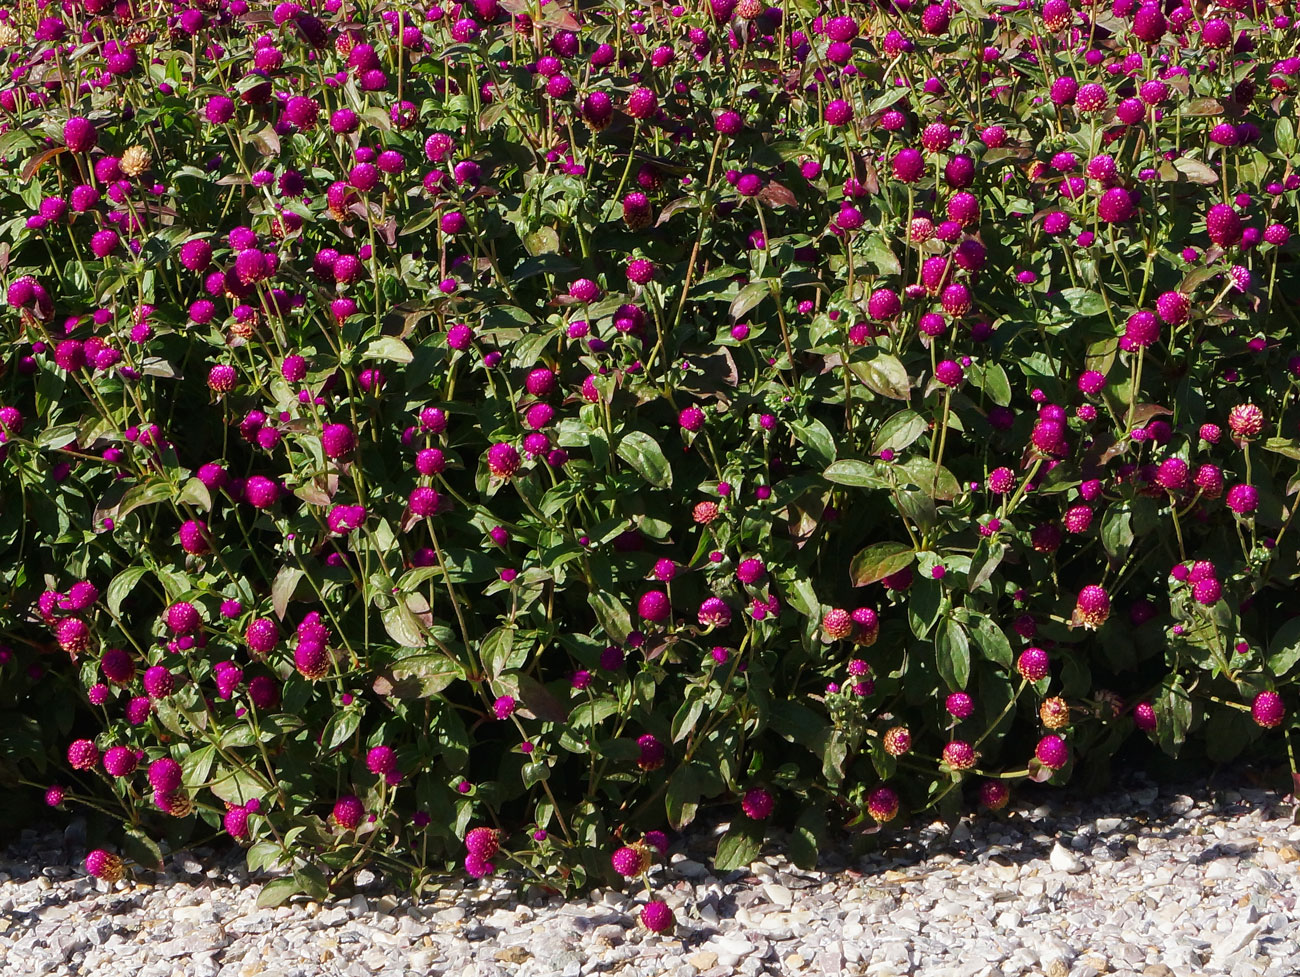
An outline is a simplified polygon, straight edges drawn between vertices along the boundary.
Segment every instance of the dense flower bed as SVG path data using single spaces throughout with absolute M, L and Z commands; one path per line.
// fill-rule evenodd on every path
M 317 894 L 367 863 L 414 884 L 455 866 L 479 877 L 514 862 L 555 886 L 639 876 L 703 807 L 730 818 L 717 864 L 746 865 L 775 824 L 801 864 L 832 830 L 871 831 L 920 811 L 1003 806 L 1016 779 L 1104 778 L 1108 758 L 1135 729 L 1175 754 L 1190 736 L 1216 762 L 1257 744 L 1282 757 L 1300 625 L 1293 615 L 1296 388 L 1296 36 L 1290 4 L 894 3 L 718 1 L 683 6 L 478 0 L 467 5 L 91 1 L 2 10 L 3 382 L 4 768 L 61 806 L 94 805 L 124 819 L 126 862 L 151 867 L 163 836 L 175 843 L 217 829 L 248 845 L 251 866 L 292 868 L 263 898 Z M 125 871 L 122 857 L 97 849 L 86 868 L 110 880 Z M 647 926 L 671 925 L 663 903 L 648 902 Z

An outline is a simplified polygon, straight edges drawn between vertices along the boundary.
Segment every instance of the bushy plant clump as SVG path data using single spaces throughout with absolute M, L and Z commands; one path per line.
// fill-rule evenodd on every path
M 1300 622 L 1294 614 L 1297 389 L 1295 99 L 1300 73 L 1290 7 L 1243 0 L 1213 4 L 816 3 L 404 3 L 86 0 L 0 11 L 4 310 L 1 449 L 6 768 L 62 806 L 98 805 L 126 822 L 125 859 L 98 849 L 86 868 L 107 879 L 158 860 L 157 844 L 222 831 L 248 847 L 251 866 L 291 868 L 263 898 L 322 893 L 364 864 L 415 884 L 452 867 L 482 877 L 512 863 L 557 887 L 641 876 L 703 808 L 731 820 L 716 853 L 720 867 L 748 864 L 775 824 L 795 861 L 808 865 L 831 830 L 872 831 L 920 812 L 1002 807 L 1017 779 L 1104 778 L 1108 759 L 1134 730 L 1175 754 L 1189 737 L 1215 762 L 1257 745 L 1288 755 Z M 672 913 L 650 901 L 642 921 L 665 930 Z

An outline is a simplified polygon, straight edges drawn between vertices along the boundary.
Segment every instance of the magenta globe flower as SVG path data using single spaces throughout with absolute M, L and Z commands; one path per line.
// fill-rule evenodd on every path
M 732 617 L 731 609 L 721 598 L 711 597 L 703 601 L 698 612 L 699 623 L 704 627 L 726 627 L 731 623 Z
M 487 451 L 487 462 L 490 473 L 497 478 L 508 479 L 519 470 L 521 458 L 517 449 L 512 445 L 503 442 L 492 445 Z
M 1228 490 L 1225 501 L 1228 508 L 1233 512 L 1239 515 L 1246 515 L 1252 513 L 1257 509 L 1259 501 L 1259 492 L 1255 486 L 1247 484 L 1238 484 L 1233 486 Z
M 1069 759 L 1069 749 L 1065 741 L 1060 735 L 1050 734 L 1041 738 L 1035 749 L 1035 756 L 1039 762 L 1049 769 L 1055 771 L 1060 769 L 1066 765 Z
M 742 809 L 748 818 L 758 821 L 766 820 L 774 810 L 775 800 L 771 792 L 764 788 L 752 788 L 745 793 L 742 799 Z
M 664 592 L 657 590 L 651 590 L 644 593 L 638 601 L 638 613 L 641 618 L 652 623 L 661 623 L 667 620 L 671 612 L 671 606 L 667 596 Z

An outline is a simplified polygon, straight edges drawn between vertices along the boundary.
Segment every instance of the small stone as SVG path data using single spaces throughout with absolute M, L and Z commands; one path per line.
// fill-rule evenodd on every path
M 1205 872 L 1205 880 L 1218 881 L 1234 878 L 1237 874 L 1237 866 L 1233 860 L 1224 858 L 1216 860 L 1210 863 Z
M 1019 890 L 1020 895 L 1032 899 L 1041 896 L 1045 891 L 1046 886 L 1044 880 L 1040 878 L 1029 878 L 1024 880 L 1020 883 Z
M 803 968 L 806 964 L 806 960 L 798 953 L 792 953 L 785 957 L 783 962 L 785 966 L 792 970 L 797 970 Z
M 994 876 L 999 880 L 1004 882 L 1008 882 L 1016 880 L 1019 870 L 1015 863 L 997 861 L 991 859 L 987 864 Z
M 1049 864 L 1054 871 L 1061 871 L 1070 874 L 1078 874 L 1085 870 L 1085 863 L 1075 854 L 1058 842 L 1054 846 L 1049 857 Z
M 764 893 L 771 901 L 777 905 L 788 908 L 793 904 L 794 898 L 792 891 L 785 886 L 778 883 L 768 883 L 763 886 Z
M 702 880 L 707 878 L 709 874 L 707 867 L 701 863 L 684 857 L 676 857 L 672 863 L 672 868 L 684 877 L 693 880 Z
M 752 953 L 756 948 L 754 944 L 744 939 L 736 937 L 715 937 L 709 941 L 707 948 L 717 951 L 719 955 L 726 954 L 731 954 L 739 957 Z
M 515 945 L 499 950 L 494 954 L 494 959 L 501 962 L 517 965 L 525 962 L 532 957 L 532 953 L 522 946 Z
M 1300 854 L 1295 847 L 1288 845 L 1279 849 L 1277 854 L 1280 860 L 1285 863 L 1293 862 L 1300 858 Z
M 716 964 L 718 960 L 718 954 L 712 951 L 700 950 L 687 957 L 687 962 L 701 972 L 711 970 Z

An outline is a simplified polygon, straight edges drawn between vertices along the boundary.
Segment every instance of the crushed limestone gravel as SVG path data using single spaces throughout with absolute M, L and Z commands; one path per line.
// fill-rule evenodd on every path
M 951 835 L 943 825 L 913 825 L 872 855 L 832 852 L 819 872 L 801 871 L 774 853 L 735 873 L 714 873 L 705 856 L 708 837 L 683 838 L 652 875 L 655 892 L 673 908 L 678 924 L 670 935 L 651 935 L 635 921 L 643 894 L 604 890 L 570 901 L 537 893 L 519 898 L 516 880 L 503 874 L 480 883 L 460 882 L 415 901 L 373 880 L 347 899 L 258 909 L 259 885 L 244 871 L 241 852 L 174 852 L 156 877 L 108 885 L 83 874 L 84 830 L 77 822 L 60 834 L 25 832 L 0 860 L 0 975 L 93 974 L 97 977 L 369 977 L 376 974 L 517 977 L 604 975 L 695 977 L 772 974 L 845 974 L 875 977 L 1098 977 L 1292 977 L 1300 972 L 1300 913 L 1297 908 L 1300 837 L 1289 798 L 1242 783 L 1223 789 L 1160 787 L 1138 778 L 1122 791 L 1080 802 L 1053 795 L 1050 806 L 1014 805 L 998 816 L 982 815 L 962 821 Z

